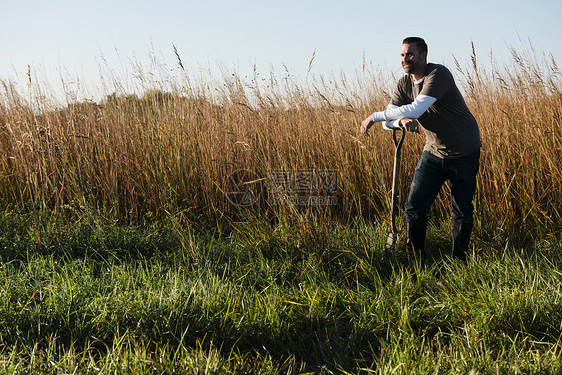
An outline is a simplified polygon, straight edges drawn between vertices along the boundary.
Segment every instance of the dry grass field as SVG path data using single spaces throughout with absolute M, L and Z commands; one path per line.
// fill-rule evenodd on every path
M 337 170 L 337 205 L 330 207 L 314 207 L 314 211 L 328 211 L 344 219 L 362 216 L 384 220 L 388 211 L 393 149 L 390 132 L 377 129 L 369 139 L 358 135 L 359 121 L 373 110 L 385 107 L 395 79 L 363 69 L 353 77 L 315 77 L 302 82 L 272 74 L 267 78 L 225 75 L 222 81 L 192 81 L 187 76 L 160 88 L 152 84 L 140 98 L 133 94 L 112 94 L 100 103 L 84 102 L 71 103 L 57 110 L 50 106 L 41 86 L 30 77 L 29 95 L 17 93 L 10 82 L 2 81 L 0 96 L 0 206 L 5 207 L 36 207 L 60 210 L 80 204 L 117 213 L 119 217 L 138 218 L 147 213 L 181 215 L 189 220 L 228 221 L 241 212 L 225 198 L 225 180 L 234 170 L 249 170 L 266 184 L 271 171 Z M 520 53 L 512 50 L 513 66 L 481 69 L 474 55 L 472 68 L 451 67 L 465 92 L 467 101 L 480 124 L 483 146 L 476 204 L 478 220 L 490 221 L 498 228 L 559 228 L 562 198 L 561 135 L 562 97 L 560 72 L 555 61 L 536 58 L 533 53 Z M 403 153 L 401 196 L 402 202 L 425 137 L 409 134 Z M 271 207 L 264 195 L 247 210 L 261 215 L 288 216 L 304 207 Z M 434 206 L 433 215 L 438 218 L 448 217 L 448 196 L 444 191 Z

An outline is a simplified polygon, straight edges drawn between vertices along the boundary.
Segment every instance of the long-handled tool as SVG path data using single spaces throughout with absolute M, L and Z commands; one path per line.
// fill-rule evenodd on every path
M 402 127 L 398 128 L 392 128 L 393 134 L 393 139 L 395 147 L 395 151 L 393 175 L 392 187 L 391 210 L 391 222 L 392 232 L 388 236 L 385 248 L 385 255 L 391 255 L 395 253 L 398 246 L 398 230 L 396 224 L 396 214 L 398 210 L 398 188 L 400 164 L 400 152 L 406 133 L 406 129 Z M 400 139 L 397 138 L 397 130 L 402 132 Z

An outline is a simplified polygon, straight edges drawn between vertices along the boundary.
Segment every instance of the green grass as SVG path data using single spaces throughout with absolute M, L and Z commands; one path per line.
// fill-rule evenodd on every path
M 73 213 L 66 217 L 46 214 L 2 213 L 0 217 L 0 284 L 0 371 L 8 373 L 307 373 L 517 373 L 562 373 L 560 341 L 562 336 L 561 236 L 552 235 L 520 244 L 505 232 L 490 237 L 482 227 L 476 229 L 473 255 L 466 266 L 448 257 L 447 225 L 432 226 L 428 238 L 430 258 L 419 268 L 406 257 L 388 260 L 381 255 L 387 227 L 368 222 L 320 224 L 310 220 L 292 228 L 251 220 L 221 231 L 180 225 L 175 219 L 132 225 L 121 224 L 100 214 Z

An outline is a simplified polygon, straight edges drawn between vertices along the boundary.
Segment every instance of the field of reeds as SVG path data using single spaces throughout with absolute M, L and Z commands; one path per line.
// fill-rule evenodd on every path
M 265 78 L 225 75 L 223 82 L 181 80 L 170 82 L 160 89 L 153 84 L 143 95 L 113 93 L 99 103 L 83 101 L 52 110 L 39 84 L 35 85 L 30 74 L 29 98 L 16 92 L 9 82 L 2 82 L 0 129 L 0 206 L 5 207 L 39 207 L 63 211 L 67 206 L 83 205 L 114 212 L 120 217 L 138 218 L 149 212 L 158 216 L 164 213 L 179 214 L 196 221 L 225 222 L 240 214 L 240 209 L 229 200 L 225 182 L 234 170 L 249 170 L 264 186 L 264 193 L 246 210 L 263 215 L 288 214 L 293 209 L 267 204 L 267 180 L 272 171 L 331 170 L 337 171 L 337 204 L 329 210 L 345 220 L 359 216 L 382 220 L 388 213 L 393 152 L 390 132 L 376 129 L 368 139 L 358 135 L 358 125 L 372 110 L 385 108 L 394 79 L 363 70 L 352 78 L 314 78 L 301 82 L 273 75 Z M 562 100 L 560 71 L 554 61 L 545 61 L 513 52 L 513 66 L 481 70 L 473 55 L 473 65 L 467 68 L 451 67 L 466 93 L 466 98 L 480 125 L 483 143 L 476 207 L 477 218 L 500 228 L 554 228 L 561 220 L 560 203 L 562 198 L 561 135 Z M 423 136 L 408 135 L 403 155 L 401 193 L 403 202 L 423 143 Z M 441 219 L 449 214 L 448 198 L 445 192 L 435 204 L 434 216 Z
M 26 91 L 7 80 L 0 81 L 0 283 L 0 367 L 11 373 L 293 373 L 312 372 L 419 373 L 457 370 L 466 373 L 560 372 L 561 308 L 560 274 L 562 177 L 562 74 L 553 58 L 512 50 L 511 66 L 481 65 L 474 54 L 467 65 L 450 66 L 480 126 L 483 144 L 475 207 L 476 224 L 469 263 L 462 265 L 447 259 L 449 202 L 446 185 L 431 209 L 428 262 L 421 270 L 408 259 L 383 259 L 382 248 L 387 231 L 394 147 L 390 132 L 374 128 L 369 138 L 358 135 L 359 124 L 372 110 L 385 108 L 396 77 L 361 66 L 353 77 L 343 76 L 296 78 L 287 72 L 244 76 L 228 73 L 219 78 L 196 79 L 183 70 L 172 78 L 165 69 L 138 73 L 134 91 L 118 80 L 101 100 L 54 103 L 47 88 L 29 71 Z M 415 164 L 423 148 L 424 136 L 408 133 L 402 153 L 400 201 L 403 206 Z M 329 196 L 331 204 L 307 204 L 289 199 L 271 200 L 276 193 L 290 199 L 298 183 L 306 186 L 296 194 Z M 311 187 L 307 176 L 320 177 L 320 186 Z M 281 174 L 284 184 L 272 183 Z

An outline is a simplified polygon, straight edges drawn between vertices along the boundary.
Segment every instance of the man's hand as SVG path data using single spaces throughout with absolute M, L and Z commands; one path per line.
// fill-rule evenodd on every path
M 400 121 L 400 125 L 402 125 L 406 130 L 419 134 L 420 132 L 420 127 L 419 123 L 416 119 L 402 118 Z
M 372 120 L 372 116 L 370 116 L 361 122 L 360 133 L 366 136 L 368 135 L 368 131 L 370 127 L 374 124 L 374 121 Z

